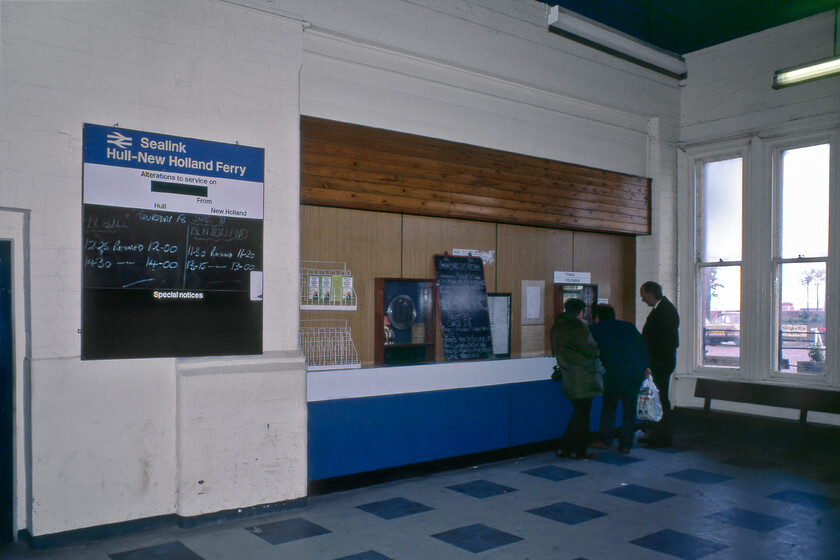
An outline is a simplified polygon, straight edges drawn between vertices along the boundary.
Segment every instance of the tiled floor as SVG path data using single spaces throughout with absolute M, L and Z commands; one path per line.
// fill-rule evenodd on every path
M 679 417 L 676 447 L 669 449 L 635 448 L 629 456 L 603 450 L 595 460 L 556 459 L 550 452 L 309 498 L 305 507 L 269 516 L 198 529 L 167 529 L 80 546 L 31 552 L 7 550 L 5 558 L 49 558 L 61 560 L 256 560 L 269 559 L 356 560 L 492 558 L 502 559 L 719 560 L 765 559 L 840 560 L 840 430 L 725 415 L 684 412 Z

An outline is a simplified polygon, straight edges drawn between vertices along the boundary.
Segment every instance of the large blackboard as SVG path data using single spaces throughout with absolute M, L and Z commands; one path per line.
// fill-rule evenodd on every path
M 435 263 L 444 355 L 445 361 L 476 359 L 485 359 L 492 356 L 492 346 L 490 322 L 482 260 L 478 257 L 471 257 L 436 255 Z
M 259 220 L 93 205 L 83 206 L 83 230 L 82 359 L 92 359 L 211 355 L 258 354 L 262 352 L 262 319 L 261 276 L 255 284 L 254 276 L 262 273 L 263 221 Z

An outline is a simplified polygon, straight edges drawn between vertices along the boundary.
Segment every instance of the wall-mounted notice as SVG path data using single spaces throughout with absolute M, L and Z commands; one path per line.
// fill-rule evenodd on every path
M 554 271 L 554 284 L 587 284 L 591 283 L 591 272 L 555 271 Z
M 82 305 L 82 359 L 203 356 L 262 353 L 263 225 L 264 149 L 94 125 L 85 123 L 83 158 Z
M 493 293 L 487 294 L 493 351 L 494 357 L 510 357 L 511 319 L 511 304 L 512 294 L 508 293 Z
M 478 257 L 464 257 L 441 255 L 435 255 L 435 265 L 441 321 L 444 356 L 445 361 L 490 358 L 493 352 L 488 305 L 482 260 Z

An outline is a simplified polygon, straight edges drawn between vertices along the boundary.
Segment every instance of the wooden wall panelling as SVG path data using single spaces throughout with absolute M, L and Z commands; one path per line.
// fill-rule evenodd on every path
M 650 234 L 650 179 L 539 158 L 390 131 L 307 117 L 301 117 L 301 202 L 309 204 L 398 212 L 413 214 L 578 230 L 640 234 Z
M 598 298 L 606 298 L 616 310 L 617 318 L 631 322 L 635 321 L 635 305 L 638 295 L 635 290 L 635 252 L 636 238 L 629 236 L 610 235 L 581 232 L 574 232 L 574 271 L 591 272 L 591 282 L 598 285 Z
M 319 320 L 330 319 L 347 320 L 363 367 L 373 366 L 373 321 L 374 277 L 399 277 L 401 253 L 401 216 L 396 214 L 307 206 L 301 206 L 301 260 L 333 261 L 346 263 L 353 275 L 358 301 L 356 311 L 301 311 L 301 320 Z
M 519 357 L 521 350 L 521 280 L 543 280 L 545 284 L 545 300 L 544 304 L 545 326 L 545 355 L 551 355 L 550 343 L 548 335 L 554 319 L 553 310 L 553 274 L 555 270 L 572 270 L 573 256 L 573 232 L 548 229 L 499 224 L 498 229 L 498 246 L 497 259 L 498 273 L 497 292 L 512 292 L 511 315 L 511 339 L 512 357 Z
M 406 215 L 403 220 L 403 277 L 412 278 L 435 278 L 434 255 L 447 253 L 452 254 L 453 249 L 473 249 L 481 251 L 496 251 L 496 225 L 492 223 Z M 485 280 L 488 292 L 496 291 L 496 262 L 484 265 Z M 443 361 L 443 347 L 441 337 L 440 321 L 438 317 L 437 322 L 437 361 Z

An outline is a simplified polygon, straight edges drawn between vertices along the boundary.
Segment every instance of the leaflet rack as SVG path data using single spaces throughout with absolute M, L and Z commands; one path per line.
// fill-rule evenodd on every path
M 336 320 L 301 321 L 299 340 L 299 345 L 306 358 L 308 371 L 313 371 L 343 369 L 355 369 L 361 367 L 361 362 L 351 336 L 351 332 L 346 320 Z
M 357 309 L 357 298 L 353 282 L 352 274 L 347 267 L 346 263 L 322 261 L 301 261 L 300 276 L 300 310 L 354 311 Z

